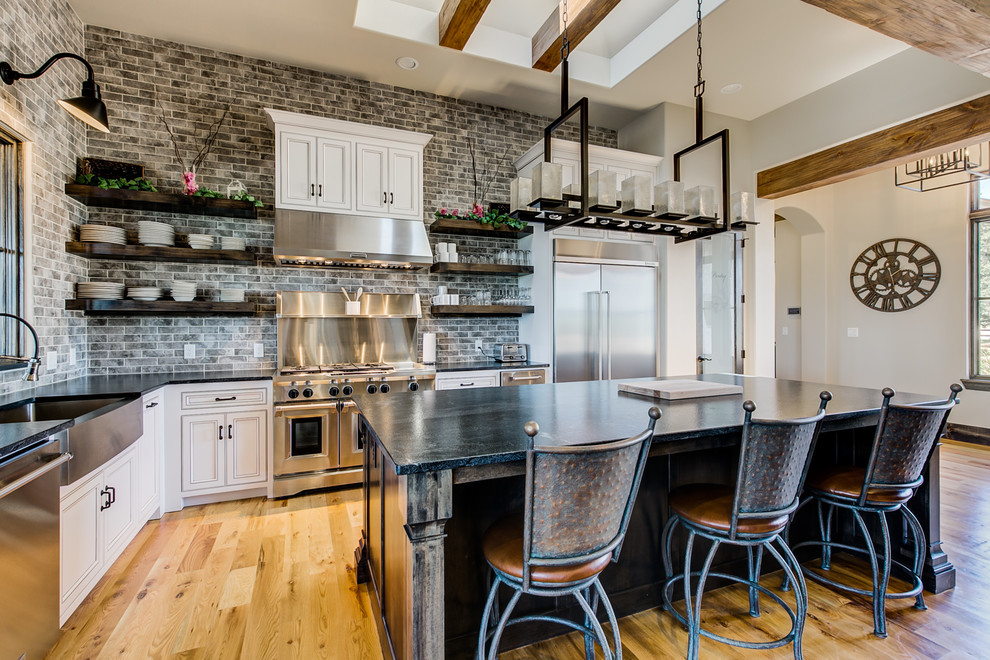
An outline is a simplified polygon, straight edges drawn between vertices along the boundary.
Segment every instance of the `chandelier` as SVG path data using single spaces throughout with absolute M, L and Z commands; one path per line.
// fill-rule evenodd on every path
M 956 149 L 909 162 L 895 168 L 895 186 L 915 191 L 924 192 L 972 182 L 974 178 L 985 179 L 990 178 L 990 159 L 987 152 L 990 148 L 987 143 L 981 143 L 974 146 Z

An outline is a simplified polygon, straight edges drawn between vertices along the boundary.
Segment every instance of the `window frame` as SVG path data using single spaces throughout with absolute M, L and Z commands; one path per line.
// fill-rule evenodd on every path
M 30 273 L 30 227 L 29 208 L 25 201 L 28 197 L 29 178 L 26 174 L 30 157 L 29 143 L 5 125 L 0 123 L 0 149 L 8 153 L 0 154 L 0 176 L 12 171 L 12 178 L 8 182 L 0 178 L 0 186 L 4 186 L 11 194 L 0 198 L 0 251 L 13 253 L 17 270 L 15 300 L 15 307 L 7 307 L 7 291 L 0 287 L 0 310 L 28 319 L 31 302 Z M 12 324 L 4 329 L 11 329 L 15 335 L 11 344 L 0 343 L 0 354 L 23 355 L 26 333 L 25 328 L 15 321 L 4 319 Z M 24 363 L 0 359 L 0 370 L 24 368 Z M 9 284 L 5 258 L 0 260 L 0 274 L 3 278 L 3 286 Z M 6 248 L 9 239 L 11 244 L 20 243 L 12 248 Z M 9 227 L 10 218 L 14 218 L 13 227 Z

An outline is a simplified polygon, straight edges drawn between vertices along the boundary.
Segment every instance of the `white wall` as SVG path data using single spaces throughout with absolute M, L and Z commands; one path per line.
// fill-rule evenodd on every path
M 826 256 L 831 267 L 826 269 L 828 296 L 824 301 L 802 295 L 802 308 L 825 322 L 827 345 L 831 347 L 826 382 L 877 388 L 889 386 L 899 390 L 947 396 L 949 384 L 968 376 L 967 347 L 968 291 L 968 203 L 965 185 L 923 193 L 902 190 L 893 186 L 893 171 L 885 171 L 779 200 L 778 213 L 785 217 L 807 213 L 824 228 Z M 928 245 L 941 261 L 941 281 L 932 296 L 919 306 L 902 312 L 884 313 L 870 309 L 856 299 L 849 286 L 849 269 L 860 252 L 877 241 L 898 237 L 916 240 Z M 953 412 L 953 422 L 990 428 L 990 393 L 966 391 L 962 398 L 965 405 Z M 848 328 L 857 328 L 859 337 L 848 337 Z
M 775 319 L 776 323 L 775 372 L 777 377 L 799 380 L 803 377 L 801 365 L 802 331 L 801 316 L 788 314 L 788 308 L 801 307 L 801 235 L 787 219 L 774 222 L 775 238 Z

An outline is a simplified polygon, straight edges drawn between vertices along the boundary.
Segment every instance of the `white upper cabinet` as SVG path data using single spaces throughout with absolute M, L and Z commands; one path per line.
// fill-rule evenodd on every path
M 276 208 L 350 213 L 422 220 L 423 152 L 432 135 L 281 111 L 265 109 L 276 136 Z

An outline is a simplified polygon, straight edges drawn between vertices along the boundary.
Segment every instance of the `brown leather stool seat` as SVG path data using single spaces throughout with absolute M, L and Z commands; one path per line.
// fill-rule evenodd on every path
M 806 485 L 808 489 L 829 495 L 851 499 L 856 499 L 860 497 L 866 476 L 866 467 L 835 466 L 814 472 L 809 477 Z M 884 504 L 893 504 L 904 503 L 910 500 L 914 492 L 911 488 L 884 489 L 879 488 L 871 488 L 868 492 L 867 503 Z
M 669 504 L 672 511 L 686 521 L 711 529 L 728 533 L 731 528 L 732 510 L 735 488 L 729 486 L 710 484 L 694 484 L 676 488 L 669 496 Z M 770 535 L 782 531 L 786 526 L 789 519 L 788 514 L 767 518 L 739 518 L 737 524 L 737 533 L 744 535 Z
M 519 514 L 505 518 L 490 527 L 483 538 L 482 547 L 486 559 L 494 568 L 501 572 L 521 580 L 523 576 L 524 520 L 523 515 Z M 531 578 L 534 582 L 550 584 L 562 584 L 586 579 L 598 574 L 610 563 L 612 556 L 610 551 L 595 559 L 579 564 L 567 566 L 531 566 Z

